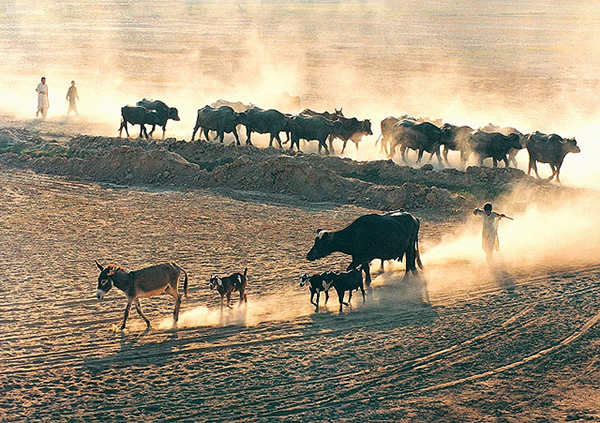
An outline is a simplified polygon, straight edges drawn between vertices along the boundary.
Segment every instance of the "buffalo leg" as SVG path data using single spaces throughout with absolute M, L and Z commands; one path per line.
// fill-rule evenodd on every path
M 200 127 L 199 126 L 195 126 L 192 134 L 191 141 L 195 141 L 194 140 L 195 135 Z M 199 137 L 201 138 L 201 131 Z
M 154 124 L 153 123 L 152 128 L 149 134 L 148 133 L 149 137 L 153 137 L 152 136 L 155 130 L 156 124 Z
M 119 137 L 122 137 L 122 130 L 125 129 L 127 136 L 128 139 L 129 137 L 129 135 L 127 125 L 127 121 L 123 119 L 121 123 L 121 125 L 118 131 L 119 131 Z
M 329 145 L 329 149 L 331 153 L 331 154 L 335 154 L 335 152 L 333 144 L 334 136 L 330 134 L 328 138 Z
M 331 154 L 327 146 L 326 142 L 326 138 L 322 140 L 319 140 L 319 153 L 321 149 L 321 145 L 324 148 L 326 156 L 327 155 Z
M 340 307 L 339 305 L 339 311 L 342 312 L 343 310 L 343 305 L 345 304 L 343 301 L 343 299 L 345 292 L 340 290 L 337 290 Z
M 324 292 L 325 296 L 325 304 L 327 304 L 329 297 L 328 291 L 326 291 Z
M 363 301 L 363 305 L 366 302 L 365 293 L 364 287 L 361 284 L 359 287 L 362 293 Z
M 227 307 L 230 308 L 231 308 L 230 302 L 231 300 L 231 293 L 229 292 L 225 295 L 227 295 Z
M 205 138 L 207 142 L 210 142 L 209 135 L 209 129 L 207 128 L 206 127 L 203 131 Z
M 344 140 L 343 142 L 343 146 L 340 154 L 343 154 L 347 145 L 347 140 Z M 357 146 L 359 145 L 357 144 L 356 144 Z
M 232 131 L 236 141 L 237 145 L 241 145 L 241 143 L 240 143 L 238 134 L 236 128 L 234 128 L 233 131 Z
M 273 139 L 274 137 L 277 141 L 280 149 L 284 147 L 283 146 L 281 139 L 279 135 L 279 132 L 275 132 L 277 133 L 271 134 L 271 136 L 270 145 L 268 146 L 272 146 Z
M 365 276 L 365 284 L 366 284 L 368 289 L 371 290 L 371 286 L 370 288 L 371 282 L 370 265 L 368 262 L 361 265 L 363 272 L 364 270 Z
M 143 319 L 146 323 L 149 328 L 150 326 L 150 322 L 148 318 L 146 317 L 142 311 L 141 306 L 139 299 L 136 298 L 134 301 L 135 306 L 138 313 Z

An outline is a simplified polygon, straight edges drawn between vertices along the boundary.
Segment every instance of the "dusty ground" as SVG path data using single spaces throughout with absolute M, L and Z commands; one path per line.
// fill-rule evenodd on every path
M 491 123 L 576 137 L 583 154 L 567 156 L 561 176 L 567 186 L 597 187 L 598 57 L 600 10 L 593 2 L 502 1 L 488 2 L 391 1 L 379 2 L 218 2 L 174 1 L 165 9 L 164 2 L 58 1 L 0 5 L 0 246 L 0 421 L 8 421 L 540 421 L 600 421 L 600 275 L 595 195 L 588 192 L 576 211 L 562 207 L 579 191 L 533 180 L 517 170 L 408 168 L 386 161 L 374 143 L 382 117 L 408 114 L 476 127 Z M 420 238 L 425 271 L 407 282 L 399 264 L 376 278 L 365 305 L 356 295 L 350 308 L 338 313 L 336 293 L 317 314 L 297 279 L 301 273 L 345 268 L 349 258 L 337 254 L 313 264 L 304 259 L 317 228 L 340 229 L 364 213 L 405 207 L 422 219 Z M 343 107 L 346 115 L 372 119 L 374 135 L 362 141 L 359 152 L 350 144 L 345 155 L 365 162 L 265 149 L 265 138 L 253 137 L 260 150 L 189 142 L 197 109 L 220 98 L 297 112 L 278 95 L 285 91 L 302 98 L 302 106 L 320 110 Z M 134 311 L 124 332 L 117 331 L 126 301 L 120 292 L 111 291 L 102 303 L 96 299 L 97 259 L 135 269 L 169 259 L 178 263 L 190 274 L 190 298 L 184 301 L 178 328 L 171 327 L 172 298 L 163 295 L 142 302 L 154 328 L 148 331 Z M 182 121 L 169 123 L 166 143 L 116 139 L 120 107 L 144 97 L 159 98 L 178 108 Z M 507 260 L 490 269 L 482 262 L 477 223 L 468 219 L 470 208 L 490 199 L 516 220 L 501 226 L 502 251 Z M 207 288 L 210 273 L 228 274 L 248 266 L 250 278 L 248 307 L 220 313 L 218 295 Z M 51 104 L 48 121 L 35 120 L 35 86 L 42 74 L 48 77 Z M 64 95 L 72 78 L 78 80 L 80 117 L 67 117 Z M 519 153 L 521 170 L 528 158 Z
M 428 267 L 422 277 L 403 283 L 403 271 L 389 272 L 377 278 L 365 305 L 355 296 L 349 309 L 338 314 L 334 292 L 328 307 L 315 314 L 306 291 L 296 284 L 299 273 L 343 268 L 349 260 L 340 254 L 313 264 L 304 259 L 317 227 L 340 228 L 369 210 L 353 206 L 316 203 L 293 206 L 284 197 L 247 192 L 224 196 L 207 189 L 181 190 L 138 189 L 78 182 L 6 168 L 0 174 L 2 223 L 0 269 L 2 351 L 0 415 L 1 420 L 78 420 L 105 419 L 258 421 L 269 420 L 305 421 L 426 420 L 456 421 L 599 420 L 599 362 L 600 352 L 597 298 L 600 291 L 600 269 L 597 265 L 563 268 L 557 265 L 538 269 L 503 268 L 490 271 L 478 262 Z M 142 301 L 154 328 L 147 332 L 140 318 L 132 312 L 126 332 L 117 331 L 125 303 L 122 293 L 111 291 L 104 302 L 95 299 L 96 259 L 135 269 L 163 260 L 174 260 L 190 274 L 190 298 L 184 302 L 179 328 L 171 328 L 172 299 L 165 296 Z M 208 290 L 207 281 L 211 273 L 228 274 L 249 267 L 249 307 L 220 313 L 218 295 Z M 420 237 L 426 267 L 428 250 L 454 228 L 452 222 L 424 220 Z M 424 303 L 423 281 L 432 304 Z

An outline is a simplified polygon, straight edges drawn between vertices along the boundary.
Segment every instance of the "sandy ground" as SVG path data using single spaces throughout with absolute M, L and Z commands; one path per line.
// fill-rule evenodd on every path
M 434 215 L 450 208 L 419 208 L 424 272 L 406 282 L 400 264 L 377 277 L 365 305 L 356 294 L 349 307 L 339 314 L 336 293 L 317 314 L 310 304 L 308 291 L 298 286 L 298 275 L 345 267 L 350 260 L 339 253 L 312 264 L 304 259 L 317 228 L 340 229 L 376 205 L 301 201 L 286 190 L 236 190 L 231 187 L 146 184 L 143 162 L 130 183 L 123 183 L 128 174 L 92 179 L 81 166 L 78 180 L 22 170 L 14 157 L 0 169 L 0 421 L 486 421 L 493 422 L 600 421 L 600 271 L 595 197 L 590 196 L 576 212 L 534 191 L 502 206 L 517 219 L 501 228 L 503 253 L 512 258 L 489 269 L 478 246 L 478 227 Z M 197 109 L 220 98 L 298 112 L 281 101 L 283 91 L 301 97 L 302 106 L 322 110 L 342 107 L 347 116 L 372 119 L 374 135 L 362 140 L 359 152 L 350 144 L 345 156 L 362 160 L 384 159 L 375 144 L 381 118 L 406 114 L 479 127 L 488 123 L 577 137 L 583 153 L 566 157 L 561 176 L 566 186 L 598 188 L 596 159 L 599 83 L 597 76 L 600 14 L 596 2 L 499 1 L 491 2 L 390 1 L 328 2 L 240 2 L 160 1 L 52 1 L 0 4 L 0 118 L 2 138 L 37 146 L 50 141 L 66 146 L 78 133 L 111 141 L 120 123 L 119 109 L 144 97 L 158 98 L 179 109 L 181 121 L 168 123 L 167 138 L 190 139 Z M 190 298 L 184 301 L 177 329 L 171 323 L 173 300 L 165 295 L 141 301 L 153 325 L 150 331 L 133 311 L 126 331 L 118 331 L 126 300 L 116 289 L 99 302 L 95 295 L 98 272 L 94 260 L 136 269 L 162 261 L 175 261 L 190 274 Z M 225 275 L 249 267 L 248 306 L 220 312 L 218 295 L 206 286 L 211 273 Z M 43 74 L 48 78 L 51 104 L 48 121 L 34 119 L 36 103 L 34 88 Z M 64 95 L 73 78 L 78 82 L 80 117 L 67 117 Z M 470 184 L 493 179 L 502 173 L 479 170 Z M 98 150 L 98 165 L 109 174 L 108 150 Z M 63 169 L 27 159 L 28 168 Z M 473 235 L 470 248 L 462 241 L 464 229 Z M 518 157 L 522 170 L 528 159 L 523 151 Z M 372 168 L 351 177 L 369 177 Z M 263 149 L 267 141 L 257 136 L 256 144 Z M 348 170 L 337 161 L 335 172 Z
M 368 210 L 347 206 L 320 205 L 299 207 L 262 199 L 223 197 L 209 191 L 176 191 L 162 192 L 78 183 L 21 171 L 0 172 L 2 226 L 0 268 L 2 363 L 0 367 L 0 418 L 5 421 L 142 419 L 148 421 L 254 421 L 275 420 L 298 421 L 506 421 L 599 420 L 599 409 L 599 266 L 562 269 L 558 265 L 532 270 L 500 268 L 491 271 L 481 264 L 459 263 L 446 267 L 428 267 L 421 277 L 404 282 L 402 271 L 384 273 L 376 279 L 365 305 L 354 295 L 351 307 L 339 314 L 335 292 L 327 307 L 315 313 L 297 279 L 300 273 L 343 268 L 349 259 L 339 254 L 312 264 L 303 258 L 311 245 L 315 227 L 340 228 Z M 190 273 L 190 298 L 183 302 L 181 320 L 177 330 L 171 326 L 172 299 L 166 295 L 143 301 L 144 310 L 154 324 L 149 332 L 134 311 L 124 332 L 116 331 L 126 302 L 121 292 L 110 292 L 104 302 L 95 298 L 97 272 L 93 259 L 135 269 L 163 260 L 174 260 Z M 249 305 L 220 313 L 218 295 L 206 287 L 210 273 L 227 274 L 249 267 Z M 435 240 L 452 229 L 447 223 L 424 222 L 421 235 L 424 262 Z M 424 303 L 424 280 L 432 304 Z

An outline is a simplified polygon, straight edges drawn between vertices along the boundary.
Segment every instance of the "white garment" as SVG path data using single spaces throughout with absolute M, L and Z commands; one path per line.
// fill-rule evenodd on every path
M 502 216 L 492 211 L 489 216 L 483 210 L 478 210 L 477 214 L 482 214 L 482 247 L 485 252 L 489 254 L 495 250 L 499 250 L 499 244 L 497 231 L 501 217 Z
M 47 109 L 49 108 L 48 89 L 48 85 L 41 82 L 37 85 L 36 92 L 38 92 L 38 110 L 42 110 Z

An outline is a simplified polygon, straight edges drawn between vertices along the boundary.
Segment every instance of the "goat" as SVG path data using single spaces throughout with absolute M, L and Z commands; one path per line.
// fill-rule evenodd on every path
M 319 274 L 310 275 L 306 274 L 302 274 L 300 277 L 300 286 L 303 287 L 309 283 L 309 287 L 311 295 L 310 300 L 311 304 L 315 305 L 316 308 L 315 311 L 318 311 L 319 307 L 320 295 L 321 291 L 325 293 L 325 303 L 326 305 L 329 297 L 328 291 L 331 287 L 330 283 L 326 281 L 325 276 L 332 272 L 329 271 Z M 315 294 L 317 298 L 316 302 L 313 301 Z
M 352 271 L 342 273 L 334 272 L 326 272 L 324 275 L 324 279 L 329 285 L 334 287 L 338 295 L 340 306 L 339 311 L 341 312 L 344 305 L 349 306 L 352 295 L 352 291 L 360 289 L 362 293 L 363 303 L 365 303 L 365 294 L 361 270 L 357 269 L 350 270 Z M 348 303 L 344 302 L 343 298 L 347 290 L 349 293 Z
M 243 274 L 239 273 L 235 273 L 227 277 L 221 278 L 215 275 L 211 275 L 209 283 L 209 286 L 211 290 L 216 288 L 221 297 L 221 309 L 223 309 L 224 296 L 227 296 L 227 307 L 232 308 L 230 305 L 231 295 L 233 292 L 238 291 L 240 296 L 239 307 L 243 300 L 246 305 L 247 303 L 247 297 L 246 293 L 247 281 L 247 268 L 245 268 Z
M 97 298 L 101 300 L 113 286 L 124 292 L 127 297 L 127 304 L 121 329 L 124 330 L 132 302 L 138 313 L 150 328 L 150 320 L 143 314 L 139 299 L 155 296 L 165 292 L 172 296 L 175 300 L 175 308 L 173 314 L 175 324 L 178 320 L 179 311 L 182 299 L 177 286 L 181 273 L 185 275 L 184 284 L 184 295 L 187 299 L 188 281 L 188 276 L 185 270 L 171 262 L 159 264 L 138 270 L 128 272 L 122 267 L 110 264 L 105 267 L 95 260 L 96 265 L 100 270 L 97 289 Z

